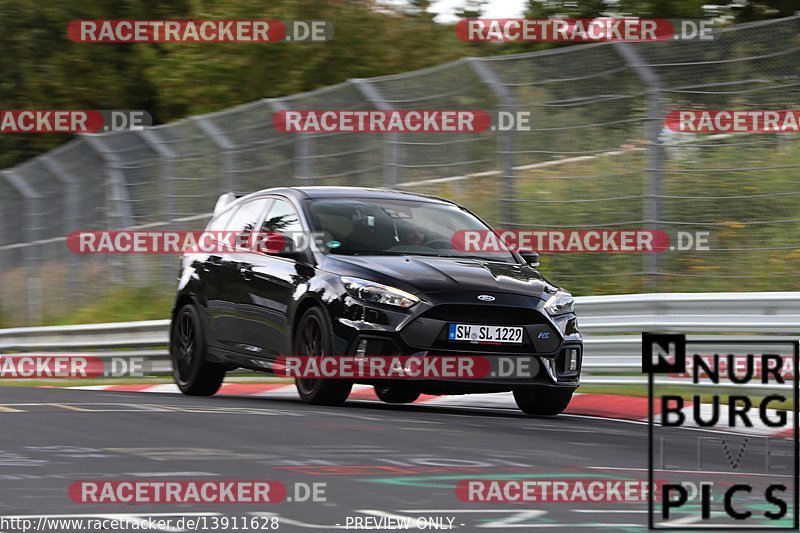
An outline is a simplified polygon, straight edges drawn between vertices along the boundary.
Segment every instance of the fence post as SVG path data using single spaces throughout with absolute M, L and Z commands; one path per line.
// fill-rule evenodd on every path
M 498 221 L 501 227 L 513 226 L 517 223 L 514 200 L 516 195 L 514 131 L 509 129 L 499 132 L 497 154 L 500 161 L 502 174 L 501 178 L 502 182 L 498 208 L 499 208 Z M 511 91 L 498 77 L 494 70 L 488 66 L 484 60 L 480 58 L 470 57 L 466 59 L 468 64 L 479 78 L 490 90 L 498 100 L 498 108 L 517 109 L 516 101 Z
M 399 181 L 400 157 L 400 137 L 398 132 L 387 132 L 384 136 L 384 180 L 384 186 L 391 189 L 396 188 Z M 375 85 L 369 79 L 351 79 L 349 80 L 360 93 L 377 109 L 383 111 L 392 111 L 394 109 L 381 94 Z
M 78 183 L 74 176 L 70 175 L 59 162 L 54 159 L 48 152 L 39 157 L 44 167 L 63 185 L 63 189 L 66 191 L 61 200 L 64 208 L 63 235 L 67 235 L 72 231 L 77 229 L 79 197 Z
M 76 178 L 68 173 L 61 163 L 58 161 L 48 152 L 39 157 L 45 169 L 53 175 L 62 185 L 65 192 L 61 199 L 63 206 L 64 219 L 62 229 L 65 236 L 72 231 L 84 229 L 87 230 L 91 228 L 79 228 L 77 222 L 79 217 L 78 208 L 80 204 L 80 197 L 79 184 Z M 68 252 L 67 259 L 68 266 L 67 279 L 70 287 L 77 287 L 78 279 L 79 260 L 75 253 Z
M 161 140 L 153 129 L 146 128 L 138 132 L 143 142 L 159 156 L 159 175 L 160 185 L 163 185 L 162 211 L 165 221 L 169 221 L 175 218 L 174 200 L 175 196 L 174 183 L 175 174 L 174 169 L 174 161 L 177 156 L 176 152 L 166 143 L 162 142 Z
M 7 243 L 5 238 L 0 237 L 0 275 L 9 269 L 10 262 L 7 262 L 8 252 L 5 246 Z M 5 207 L 3 202 L 0 200 L 0 236 L 8 236 L 9 234 L 6 225 L 6 218 L 8 215 L 4 211 Z M 0 298 L 0 312 L 3 308 L 2 298 Z
M 107 215 L 107 220 L 112 229 L 123 229 L 134 225 L 130 204 L 120 169 L 123 160 L 105 146 L 99 135 L 87 134 L 82 135 L 93 149 L 99 154 L 104 163 L 106 173 L 105 188 L 105 196 Z M 111 281 L 116 284 L 121 284 L 125 282 L 124 263 L 119 254 L 111 254 Z M 134 268 L 137 283 L 142 281 L 144 270 L 139 268 Z
M 620 42 L 615 42 L 613 46 L 644 84 L 647 103 L 646 130 L 646 140 L 648 144 L 648 154 L 649 162 L 647 170 L 647 182 L 644 193 L 643 218 L 646 229 L 657 230 L 659 226 L 661 215 L 661 190 L 665 160 L 664 147 L 660 139 L 660 134 L 664 117 L 663 108 L 663 84 L 658 74 L 650 66 L 645 63 L 636 49 L 630 43 Z M 643 270 L 645 274 L 645 288 L 651 291 L 658 290 L 660 267 L 659 253 L 652 252 L 644 255 L 643 260 Z
M 300 181 L 299 185 L 315 185 L 313 176 L 312 178 L 311 165 L 312 145 L 310 135 L 296 132 L 293 134 L 295 155 L 294 154 L 295 179 Z M 270 106 L 274 112 L 291 110 L 282 98 L 267 98 L 262 101 Z
M 40 272 L 42 265 L 39 250 L 41 235 L 40 215 L 42 212 L 41 197 L 29 184 L 11 169 L 1 172 L 6 182 L 24 198 L 24 204 L 23 208 L 25 212 L 22 218 L 22 230 L 26 244 L 24 248 L 23 261 L 27 268 L 31 268 L 26 277 L 27 319 L 28 324 L 37 324 L 41 322 L 42 314 L 42 290 Z
M 227 192 L 236 192 L 237 182 L 234 171 L 236 166 L 235 163 L 236 145 L 214 124 L 206 119 L 204 115 L 189 117 L 212 141 L 221 153 L 221 160 L 220 165 L 222 174 L 225 178 L 219 181 L 219 191 L 221 194 Z
M 106 198 L 109 223 L 112 219 L 116 219 L 116 228 L 120 229 L 132 226 L 134 223 L 129 201 L 120 170 L 123 163 L 120 157 L 106 147 L 98 135 L 89 134 L 84 136 L 88 142 L 98 153 L 104 161 L 106 170 Z
M 175 208 L 175 161 L 178 155 L 169 144 L 162 141 L 154 129 L 150 128 L 144 128 L 138 132 L 142 142 L 158 155 L 159 173 L 159 190 L 163 191 L 161 201 L 161 208 L 166 230 L 175 229 L 172 222 L 177 216 Z M 174 280 L 175 264 L 171 257 L 167 255 L 162 258 L 159 266 L 163 273 L 159 280 Z

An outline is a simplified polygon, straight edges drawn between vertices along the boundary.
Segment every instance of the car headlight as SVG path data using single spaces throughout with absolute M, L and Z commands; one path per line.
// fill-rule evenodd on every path
M 389 305 L 404 308 L 409 308 L 421 301 L 415 296 L 402 290 L 371 281 L 362 279 L 343 276 L 341 280 L 350 296 L 359 300 L 370 303 L 375 303 Z
M 574 312 L 574 299 L 572 295 L 565 291 L 559 290 L 550 297 L 544 305 L 544 309 L 552 316 Z

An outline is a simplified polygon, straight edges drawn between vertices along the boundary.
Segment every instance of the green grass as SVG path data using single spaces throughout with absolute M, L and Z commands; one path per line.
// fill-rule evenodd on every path
M 796 214 L 800 208 L 800 196 L 795 185 L 800 164 L 800 142 L 778 142 L 773 136 L 740 136 L 725 142 L 704 141 L 707 147 L 666 161 L 661 188 L 661 221 L 689 223 L 660 225 L 674 239 L 677 231 L 710 231 L 710 251 L 669 251 L 659 254 L 659 275 L 645 274 L 644 254 L 542 253 L 542 273 L 578 295 L 593 295 L 650 292 L 687 292 L 800 290 L 800 271 L 797 267 L 800 249 L 796 237 L 800 229 Z M 609 224 L 608 229 L 643 229 L 641 221 L 653 218 L 645 209 L 648 152 L 641 150 L 516 172 L 514 213 L 519 229 L 557 229 L 562 226 L 600 227 Z M 490 177 L 436 185 L 436 189 L 414 189 L 456 199 L 494 224 L 503 220 L 497 195 L 503 190 L 500 178 Z M 737 145 L 758 142 L 755 148 Z
M 93 323 L 120 322 L 163 319 L 169 318 L 174 299 L 174 295 L 171 291 L 159 292 L 149 288 L 118 288 L 110 291 L 104 296 L 96 301 L 81 307 L 69 313 L 48 318 L 45 322 L 50 325 L 93 324 Z

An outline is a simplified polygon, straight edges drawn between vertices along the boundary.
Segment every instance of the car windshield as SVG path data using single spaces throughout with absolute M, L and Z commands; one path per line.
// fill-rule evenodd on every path
M 452 240 L 455 233 L 460 230 L 490 230 L 487 226 L 474 216 L 454 205 L 401 199 L 356 199 L 328 198 L 311 200 L 309 211 L 312 223 L 316 230 L 327 234 L 326 248 L 333 254 L 354 255 L 414 255 L 440 257 L 474 258 L 503 262 L 516 262 L 509 251 L 495 252 L 465 252 L 454 247 Z

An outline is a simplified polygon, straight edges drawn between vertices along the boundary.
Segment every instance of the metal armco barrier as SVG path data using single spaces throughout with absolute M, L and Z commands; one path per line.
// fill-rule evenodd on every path
M 641 335 L 642 331 L 677 332 L 703 336 L 745 334 L 744 338 L 773 337 L 796 338 L 800 333 L 800 292 L 747 293 L 664 293 L 576 297 L 579 327 L 585 338 L 584 383 L 617 385 L 645 383 L 645 377 L 633 375 L 641 370 Z M 92 355 L 103 357 L 120 356 L 137 356 L 167 361 L 169 319 L 138 322 L 0 329 L 0 354 L 25 353 L 66 353 Z
M 63 242 L 72 231 L 134 228 L 201 230 L 220 192 L 251 192 L 271 187 L 311 185 L 381 187 L 442 196 L 464 205 L 497 228 L 546 230 L 659 229 L 669 233 L 676 247 L 662 254 L 554 254 L 545 261 L 544 272 L 581 294 L 670 291 L 800 290 L 794 261 L 800 233 L 800 200 L 795 179 L 800 165 L 800 136 L 789 134 L 700 134 L 670 131 L 663 120 L 671 110 L 800 109 L 800 45 L 800 12 L 795 16 L 722 27 L 711 41 L 603 42 L 492 56 L 469 57 L 411 72 L 350 80 L 306 92 L 264 99 L 141 130 L 80 135 L 55 149 L 0 172 L 0 325 L 37 326 L 124 291 L 141 288 L 157 292 L 174 289 L 177 258 L 168 256 L 73 254 Z M 481 132 L 287 133 L 274 127 L 275 112 L 313 110 L 484 110 L 499 122 L 499 116 L 530 118 L 525 128 L 490 128 Z M 709 233 L 709 249 L 700 249 L 700 235 Z M 694 236 L 687 247 L 679 236 Z

